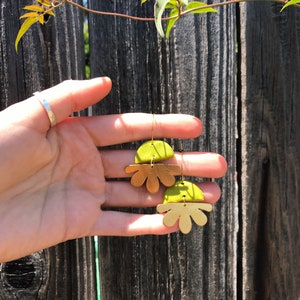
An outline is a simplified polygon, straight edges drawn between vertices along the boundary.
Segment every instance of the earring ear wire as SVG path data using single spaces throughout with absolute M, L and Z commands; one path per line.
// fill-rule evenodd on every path
M 156 114 L 152 113 L 152 123 L 151 136 L 151 140 L 153 143 L 154 139 L 154 131 L 155 119 L 155 115 Z
M 181 176 L 181 180 L 184 181 L 183 168 L 183 149 L 181 146 L 180 153 L 180 160 L 181 158 L 180 164 Z

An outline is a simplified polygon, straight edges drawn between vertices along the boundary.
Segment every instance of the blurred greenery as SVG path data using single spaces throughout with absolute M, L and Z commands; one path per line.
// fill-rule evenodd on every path
M 89 39 L 89 35 L 88 24 L 87 20 L 85 20 L 84 25 L 84 43 L 85 61 L 85 73 L 86 79 L 90 79 L 90 54 Z

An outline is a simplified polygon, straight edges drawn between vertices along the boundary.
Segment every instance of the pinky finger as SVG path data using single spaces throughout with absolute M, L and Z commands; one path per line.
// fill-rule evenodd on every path
M 151 235 L 149 234 L 158 235 L 162 235 L 178 231 L 178 224 L 171 227 L 168 227 L 163 224 L 163 215 L 157 214 L 148 215 L 142 214 L 136 214 L 120 212 L 110 211 L 103 211 L 98 220 L 94 225 L 91 231 L 90 235 L 109 236 L 124 236 Z

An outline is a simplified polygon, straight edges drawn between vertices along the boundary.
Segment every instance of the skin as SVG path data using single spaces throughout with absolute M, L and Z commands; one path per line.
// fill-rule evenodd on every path
M 100 150 L 96 148 L 133 141 L 151 139 L 152 131 L 155 138 L 195 138 L 201 134 L 202 124 L 199 119 L 188 115 L 156 115 L 154 126 L 152 115 L 139 113 L 88 117 L 67 117 L 73 112 L 81 110 L 103 99 L 111 89 L 111 79 L 103 77 L 85 81 L 66 81 L 41 93 L 40 97 L 46 98 L 56 117 L 57 125 L 51 128 L 47 113 L 35 96 L 11 106 L 0 113 L 0 234 L 1 238 L 0 249 L 0 262 L 12 260 L 71 239 L 95 235 L 128 236 L 151 234 L 166 234 L 178 230 L 178 225 L 167 227 L 163 225 L 161 214 L 136 214 L 112 211 L 108 208 L 119 207 L 153 207 L 162 202 L 164 187 L 155 195 L 149 194 L 144 187 L 134 188 L 126 181 L 106 181 L 106 178 L 124 178 L 130 176 L 123 171 L 126 166 L 133 163 L 135 151 L 123 150 Z M 221 156 L 213 153 L 194 153 L 177 154 L 170 162 L 182 165 L 184 175 L 216 178 L 224 175 L 227 168 L 226 160 Z M 214 203 L 220 198 L 220 189 L 216 183 L 208 182 L 199 184 L 204 193 L 206 202 Z

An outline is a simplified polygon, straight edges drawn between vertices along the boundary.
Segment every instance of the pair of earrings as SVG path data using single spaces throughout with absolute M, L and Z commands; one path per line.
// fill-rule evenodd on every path
M 174 164 L 164 164 L 160 162 L 174 157 L 174 152 L 171 146 L 164 141 L 153 139 L 153 124 L 152 127 L 152 139 L 142 144 L 136 152 L 134 164 L 130 165 L 125 168 L 125 172 L 129 174 L 134 173 L 131 178 L 131 184 L 136 187 L 140 187 L 145 183 L 148 191 L 153 194 L 158 192 L 160 183 L 167 187 L 164 194 L 163 203 L 157 206 L 158 213 L 165 213 L 163 220 L 165 226 L 173 226 L 179 218 L 179 227 L 181 232 L 185 234 L 190 233 L 192 226 L 191 217 L 197 225 L 204 226 L 207 222 L 207 218 L 202 210 L 209 212 L 212 211 L 212 205 L 207 203 L 203 203 L 204 199 L 204 195 L 201 189 L 195 184 L 189 181 L 185 180 L 182 174 L 182 167 Z M 181 175 L 181 179 L 176 182 L 175 175 Z

